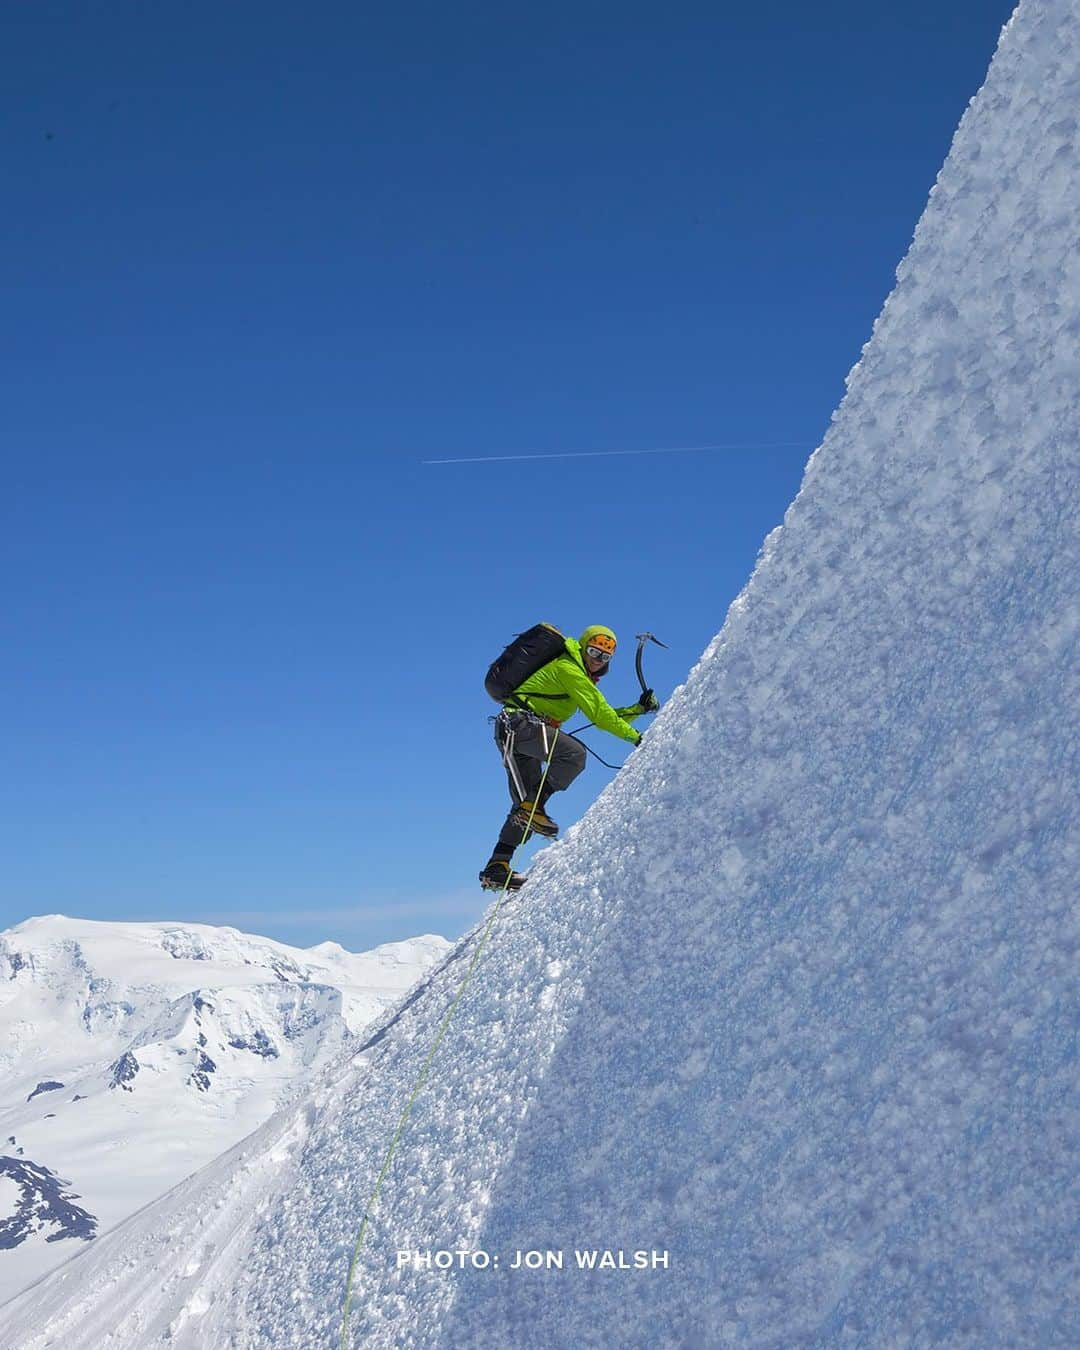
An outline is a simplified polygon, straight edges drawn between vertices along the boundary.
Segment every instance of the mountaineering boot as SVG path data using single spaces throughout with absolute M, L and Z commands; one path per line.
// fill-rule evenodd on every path
M 559 827 L 538 804 L 534 809 L 533 801 L 522 801 L 515 809 L 512 814 L 512 820 L 524 828 L 528 827 L 534 832 L 547 837 L 553 838 L 558 835 Z
M 478 876 L 483 889 L 493 891 L 500 891 L 504 890 L 515 891 L 521 888 L 526 880 L 525 875 L 512 870 L 508 862 L 492 859 Z

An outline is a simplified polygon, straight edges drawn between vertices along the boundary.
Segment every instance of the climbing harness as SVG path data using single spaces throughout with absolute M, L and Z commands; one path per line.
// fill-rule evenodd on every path
M 549 742 L 549 736 L 554 730 L 556 738 L 560 735 L 574 737 L 547 719 L 523 705 L 521 711 L 505 710 L 487 720 L 494 724 L 496 744 L 519 801 L 528 800 L 529 793 L 522 781 L 514 755 L 514 749 L 518 730 L 523 720 L 538 727 L 543 742 L 544 758 L 549 759 L 556 741 Z M 577 742 L 587 749 L 583 742 Z

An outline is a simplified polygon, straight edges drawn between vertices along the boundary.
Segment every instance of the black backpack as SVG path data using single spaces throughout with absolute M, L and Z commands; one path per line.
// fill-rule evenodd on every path
M 490 666 L 485 679 L 485 691 L 501 705 L 511 700 L 515 690 L 534 673 L 566 651 L 564 634 L 550 624 L 540 623 L 526 631 L 518 634 Z

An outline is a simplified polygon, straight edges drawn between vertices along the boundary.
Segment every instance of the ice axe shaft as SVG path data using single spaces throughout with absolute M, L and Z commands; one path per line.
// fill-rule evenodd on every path
M 643 693 L 647 692 L 649 688 L 644 678 L 642 664 L 644 647 L 650 641 L 663 648 L 667 649 L 667 645 L 662 642 L 651 632 L 636 634 L 638 644 L 635 661 L 636 673 Z

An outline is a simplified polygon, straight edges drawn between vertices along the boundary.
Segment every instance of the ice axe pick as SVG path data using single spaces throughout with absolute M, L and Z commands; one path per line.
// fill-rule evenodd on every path
M 647 692 L 649 687 L 645 681 L 642 668 L 643 650 L 646 644 L 650 641 L 663 648 L 668 649 L 667 644 L 662 643 L 652 632 L 644 632 L 636 635 L 638 645 L 635 660 L 636 673 L 643 693 Z

